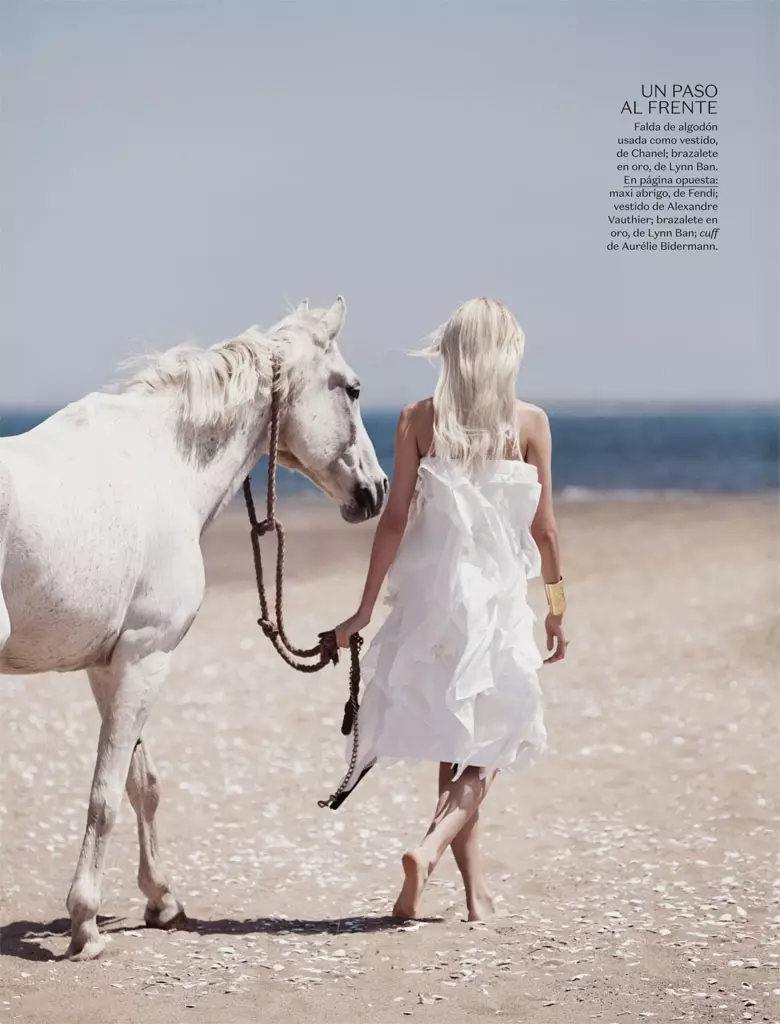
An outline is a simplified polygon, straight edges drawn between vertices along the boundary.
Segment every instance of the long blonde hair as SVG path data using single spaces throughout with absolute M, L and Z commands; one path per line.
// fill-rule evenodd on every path
M 525 335 L 511 311 L 500 302 L 486 297 L 464 302 L 446 323 L 432 333 L 425 348 L 414 354 L 441 357 L 442 366 L 434 394 L 434 450 L 437 456 L 449 458 L 468 464 L 479 464 L 489 460 L 520 456 L 515 413 L 516 404 L 515 385 L 524 349 Z

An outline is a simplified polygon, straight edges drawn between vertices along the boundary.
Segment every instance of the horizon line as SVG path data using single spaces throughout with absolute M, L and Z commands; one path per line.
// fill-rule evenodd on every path
M 770 411 L 780 414 L 780 398 L 752 399 L 717 398 L 709 399 L 667 399 L 663 398 L 647 399 L 553 399 L 533 398 L 527 400 L 552 412 L 587 411 L 660 410 L 718 411 L 725 410 Z M 73 403 L 67 402 L 57 405 L 26 403 L 16 404 L 0 402 L 0 417 L 7 415 L 33 415 L 50 416 Z M 361 412 L 368 415 L 382 413 L 398 413 L 409 401 L 371 403 L 361 406 Z

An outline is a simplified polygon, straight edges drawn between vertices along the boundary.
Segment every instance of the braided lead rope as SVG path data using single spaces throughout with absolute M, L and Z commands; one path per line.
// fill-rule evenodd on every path
M 244 482 L 244 495 L 251 527 L 250 537 L 252 546 L 256 582 L 261 614 L 258 623 L 286 664 L 303 672 L 316 672 L 329 663 L 338 664 L 338 649 L 335 642 L 335 635 L 323 634 L 318 645 L 307 649 L 298 648 L 292 645 L 284 630 L 280 614 L 283 604 L 284 556 L 284 533 L 279 531 L 280 524 L 275 524 L 278 539 L 276 581 L 276 624 L 270 617 L 269 604 L 264 581 L 260 537 L 268 532 L 267 522 L 258 522 L 248 477 Z M 319 657 L 317 662 L 309 664 L 296 660 Z
M 335 791 L 327 799 L 318 801 L 318 807 L 327 808 L 341 802 L 338 798 L 347 790 L 353 778 L 356 769 L 359 745 L 359 702 L 360 668 L 359 654 L 363 643 L 363 638 L 358 634 L 353 634 L 350 640 L 350 648 L 351 658 L 349 687 L 350 691 L 348 700 L 345 706 L 341 732 L 345 735 L 352 733 L 352 749 L 347 772 Z
M 251 481 L 248 475 L 243 484 L 244 496 L 251 528 L 251 538 L 256 581 L 261 613 L 258 623 L 284 661 L 293 668 L 303 672 L 315 672 L 329 664 L 338 664 L 338 650 L 334 637 L 324 633 L 317 646 L 306 649 L 295 647 L 286 634 L 283 617 L 283 595 L 285 552 L 285 537 L 282 525 L 276 518 L 276 471 L 278 460 L 278 440 L 279 436 L 281 364 L 278 358 L 273 359 L 266 518 L 262 522 L 258 520 L 251 488 Z M 270 618 L 269 605 L 264 580 L 260 538 L 272 530 L 276 533 L 277 540 L 275 622 Z M 316 657 L 320 660 L 310 665 L 295 659 L 310 659 Z
M 285 537 L 282 525 L 276 518 L 276 476 L 280 411 L 280 390 L 281 368 L 279 359 L 273 360 L 266 519 L 258 521 L 249 475 L 243 482 L 243 491 L 249 520 L 255 575 L 261 614 L 258 623 L 285 663 L 296 670 L 305 673 L 317 672 L 329 664 L 339 664 L 339 651 L 334 630 L 320 633 L 318 646 L 307 649 L 296 648 L 290 641 L 285 631 L 283 617 L 283 591 L 285 556 Z M 359 655 L 364 639 L 357 633 L 350 637 L 351 658 L 348 701 L 345 706 L 341 733 L 345 735 L 353 734 L 353 744 L 348 770 L 335 792 L 326 801 L 317 801 L 320 807 L 333 807 L 350 784 L 356 768 L 359 743 L 359 689 L 361 676 Z M 275 608 L 276 622 L 270 618 L 268 597 L 265 588 L 260 539 L 272 530 L 276 533 L 277 544 Z M 310 662 L 301 659 L 311 659 L 317 657 L 318 661 Z

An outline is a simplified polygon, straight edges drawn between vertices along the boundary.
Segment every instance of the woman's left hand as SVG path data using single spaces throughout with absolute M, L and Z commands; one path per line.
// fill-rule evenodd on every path
M 359 610 L 354 615 L 347 619 L 335 628 L 336 639 L 339 647 L 346 648 L 350 646 L 350 639 L 352 635 L 359 632 L 371 622 L 371 616 L 367 613 Z
M 547 639 L 547 650 L 553 652 L 550 657 L 544 659 L 544 664 L 551 664 L 560 661 L 565 657 L 568 643 L 563 631 L 563 615 L 554 615 L 550 613 L 546 616 L 545 623 L 545 628 Z

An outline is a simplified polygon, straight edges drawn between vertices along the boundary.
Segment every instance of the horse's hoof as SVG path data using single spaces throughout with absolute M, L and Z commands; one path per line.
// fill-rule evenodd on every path
M 106 938 L 100 935 L 95 938 L 90 939 L 81 946 L 72 939 L 65 954 L 65 958 L 74 962 L 81 962 L 96 959 L 104 951 L 106 944 Z
M 189 926 L 189 920 L 186 915 L 183 905 L 177 901 L 172 905 L 160 909 L 147 906 L 145 912 L 145 923 L 147 927 L 168 930 L 187 930 Z

